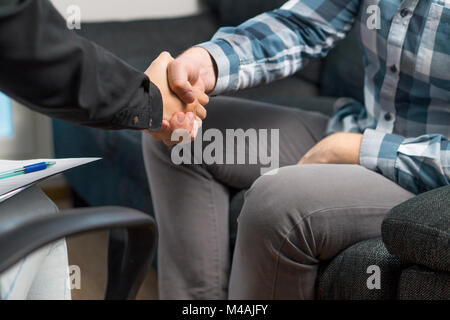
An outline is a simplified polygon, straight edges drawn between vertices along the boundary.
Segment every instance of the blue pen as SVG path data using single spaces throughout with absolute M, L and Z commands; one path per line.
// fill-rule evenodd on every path
M 57 163 L 53 161 L 51 162 L 44 162 L 36 163 L 31 165 L 25 166 L 21 168 L 15 169 L 0 173 L 0 180 L 24 174 L 27 174 L 35 172 L 44 170 L 56 164 Z

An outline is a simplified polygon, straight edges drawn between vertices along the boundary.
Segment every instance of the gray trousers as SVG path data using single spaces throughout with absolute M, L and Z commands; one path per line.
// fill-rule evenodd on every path
M 331 259 L 344 249 L 362 240 L 380 236 L 382 218 L 392 207 L 410 198 L 412 194 L 380 175 L 357 165 L 296 165 L 303 155 L 323 137 L 328 118 L 324 115 L 239 99 L 219 97 L 212 100 L 208 107 L 208 117 L 201 130 L 216 128 L 223 132 L 227 129 L 250 128 L 279 129 L 279 142 L 280 169 L 277 174 L 260 176 L 260 164 L 189 164 L 175 165 L 171 160 L 171 149 L 144 134 L 143 150 L 159 231 L 158 266 L 160 299 L 313 299 L 318 267 L 320 263 Z M 231 188 L 236 189 L 249 188 L 238 222 L 237 242 L 232 263 L 230 259 L 228 215 Z

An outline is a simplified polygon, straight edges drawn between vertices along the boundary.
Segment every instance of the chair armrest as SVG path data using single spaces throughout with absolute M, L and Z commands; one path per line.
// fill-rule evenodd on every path
M 388 251 L 404 262 L 422 265 L 435 270 L 445 271 L 450 272 L 450 185 L 424 193 L 405 202 L 395 207 L 391 211 L 385 218 L 382 224 L 382 237 Z
M 52 242 L 64 237 L 96 230 L 112 229 L 116 232 L 110 232 L 110 243 L 115 239 L 115 243 L 122 243 L 118 249 L 109 247 L 108 284 L 105 296 L 109 299 L 133 299 L 137 292 L 153 257 L 156 246 L 157 230 L 155 221 L 151 216 L 133 209 L 120 207 L 95 207 L 91 208 L 77 209 L 48 214 L 25 220 L 18 224 L 0 233 L 0 273 L 4 271 L 32 252 Z

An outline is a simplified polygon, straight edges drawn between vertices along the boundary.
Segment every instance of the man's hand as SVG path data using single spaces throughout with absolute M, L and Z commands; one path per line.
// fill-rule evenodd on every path
M 319 142 L 305 154 L 298 164 L 359 164 L 359 156 L 363 135 L 355 133 L 345 133 L 343 132 L 330 135 Z
M 191 138 L 194 139 L 201 124 L 201 119 L 206 118 L 206 111 L 202 105 L 196 100 L 192 103 L 186 105 L 175 95 L 171 91 L 168 84 L 167 73 L 167 69 L 168 65 L 173 59 L 169 53 L 163 52 L 151 65 L 145 72 L 152 82 L 159 88 L 163 102 L 163 121 L 159 132 L 144 131 L 148 133 L 156 140 L 161 141 L 170 146 L 178 143 L 170 140 L 173 132 L 178 129 L 183 129 L 190 133 Z
M 155 140 L 159 141 L 163 141 L 166 145 L 171 146 L 179 143 L 179 141 L 171 141 L 173 131 L 181 129 L 188 132 L 192 140 L 196 137 L 197 133 L 201 126 L 201 120 L 197 117 L 191 112 L 186 113 L 180 112 L 175 113 L 170 121 L 164 120 L 163 121 L 161 128 L 159 132 L 149 132 L 147 129 L 145 132 L 150 134 Z
M 173 61 L 169 63 L 168 70 L 168 79 L 170 87 L 182 101 L 188 104 L 194 102 L 196 98 L 203 106 L 209 103 L 209 98 L 206 94 L 213 90 L 216 84 L 217 72 L 215 63 L 209 52 L 202 48 L 198 47 L 194 47 L 185 52 Z
M 192 112 L 197 115 L 200 119 L 204 119 L 206 116 L 206 111 L 202 104 L 194 98 L 189 104 L 185 104 L 170 90 L 167 77 L 168 65 L 174 60 L 168 52 L 163 52 L 150 66 L 145 73 L 150 79 L 159 89 L 161 93 L 163 104 L 163 120 L 170 121 L 176 112 Z M 198 95 L 203 95 L 199 91 Z

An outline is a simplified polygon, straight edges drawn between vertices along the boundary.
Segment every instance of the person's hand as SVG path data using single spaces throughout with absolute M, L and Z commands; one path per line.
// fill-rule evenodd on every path
M 172 135 L 175 130 L 185 130 L 192 140 L 196 137 L 197 133 L 201 126 L 201 122 L 200 118 L 196 117 L 192 112 L 187 112 L 186 114 L 182 112 L 178 112 L 173 115 L 170 121 L 164 120 L 163 121 L 161 128 L 159 132 L 151 132 L 147 130 L 145 132 L 151 135 L 155 140 L 159 141 L 163 141 L 167 146 L 172 146 L 181 142 L 181 138 L 179 141 L 172 141 Z
M 213 59 L 205 49 L 198 47 L 193 47 L 182 54 L 177 58 L 169 63 L 168 68 L 168 77 L 169 85 L 173 92 L 184 102 L 188 104 L 193 102 L 197 99 L 203 106 L 209 103 L 209 98 L 206 93 L 210 93 L 214 88 L 216 84 L 217 74 L 217 68 Z
M 305 154 L 298 164 L 359 164 L 359 156 L 363 135 L 356 133 L 346 133 L 342 132 L 340 133 L 332 134 L 319 142 Z
M 187 104 L 184 103 L 170 90 L 168 82 L 167 71 L 169 63 L 174 60 L 168 52 L 162 52 L 159 56 L 150 66 L 145 73 L 150 79 L 159 89 L 162 97 L 163 107 L 163 120 L 168 121 L 162 124 L 166 126 L 176 112 L 192 112 L 197 115 L 200 119 L 204 119 L 206 116 L 206 111 L 202 104 L 194 98 L 192 101 Z M 199 91 L 199 95 L 203 95 Z
M 206 118 L 206 111 L 202 105 L 196 100 L 192 103 L 188 104 L 184 104 L 169 88 L 167 76 L 167 68 L 169 63 L 174 60 L 169 53 L 163 52 L 151 65 L 145 72 L 152 82 L 159 88 L 163 102 L 163 119 L 160 132 L 151 132 L 145 129 L 145 132 L 151 135 L 156 140 L 161 141 L 170 146 L 179 142 L 172 140 L 172 133 L 178 129 L 182 129 L 188 132 L 192 141 L 195 137 L 198 129 L 201 125 L 201 119 Z

